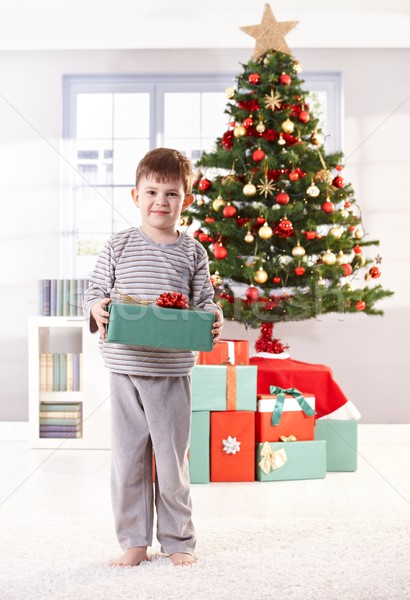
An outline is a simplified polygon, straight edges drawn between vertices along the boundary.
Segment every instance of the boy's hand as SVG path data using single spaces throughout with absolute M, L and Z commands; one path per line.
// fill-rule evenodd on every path
M 105 324 L 108 324 L 109 320 L 109 314 L 106 309 L 107 305 L 111 302 L 111 298 L 105 298 L 93 304 L 91 308 L 91 313 L 98 327 L 101 339 L 106 339 L 106 335 Z
M 212 333 L 214 335 L 213 342 L 213 346 L 215 346 L 218 342 L 220 338 L 223 326 L 224 320 L 223 322 L 223 317 L 220 311 L 211 311 L 216 315 L 216 319 L 213 324 Z

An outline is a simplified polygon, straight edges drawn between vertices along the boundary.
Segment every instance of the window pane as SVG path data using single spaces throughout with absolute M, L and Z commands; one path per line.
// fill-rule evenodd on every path
M 81 187 L 76 190 L 76 228 L 80 234 L 89 233 L 99 233 L 109 231 L 111 232 L 112 226 L 112 187 L 102 188 L 85 187 Z
M 308 94 L 307 98 L 307 102 L 310 108 L 310 112 L 319 120 L 318 128 L 322 129 L 325 134 L 327 133 L 327 126 L 326 122 L 327 110 L 327 93 L 324 91 L 313 91 Z
M 149 138 L 150 132 L 150 95 L 147 93 L 118 93 L 114 95 L 114 138 Z
M 228 127 L 229 116 L 224 113 L 226 106 L 226 94 L 222 93 L 202 93 L 202 108 L 201 131 L 201 135 L 203 136 L 216 138 L 221 137 Z
M 78 173 L 76 180 L 76 185 L 82 185 L 86 184 L 93 185 L 106 185 L 112 183 L 112 157 L 113 153 L 112 146 L 112 139 L 102 140 L 78 140 L 76 144 L 77 167 Z
M 105 232 L 100 234 L 83 234 L 79 233 L 77 236 L 75 245 L 76 249 L 76 269 L 77 277 L 86 277 L 94 270 L 98 255 L 111 234 L 111 232 Z
M 77 138 L 111 138 L 113 134 L 112 112 L 113 108 L 113 94 L 109 93 L 96 93 L 90 94 L 86 93 L 77 95 Z
M 114 184 L 121 184 L 134 185 L 136 168 L 140 160 L 149 149 L 149 142 L 148 138 L 143 140 L 114 140 Z
M 114 188 L 114 214 L 113 212 L 114 221 L 113 232 L 117 232 L 126 229 L 140 225 L 140 213 L 133 200 L 130 192 L 131 187 Z
M 165 93 L 164 102 L 164 138 L 177 137 L 200 137 L 200 93 Z
M 198 160 L 200 156 L 201 152 L 201 142 L 200 138 L 191 138 L 187 139 L 178 137 L 179 138 L 170 137 L 172 138 L 164 138 L 164 146 L 166 147 L 173 148 L 178 150 L 189 158 L 194 162 Z

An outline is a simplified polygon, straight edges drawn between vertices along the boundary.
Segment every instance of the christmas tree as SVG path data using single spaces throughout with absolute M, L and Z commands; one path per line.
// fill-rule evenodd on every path
M 306 319 L 330 312 L 364 312 L 370 315 L 384 314 L 376 306 L 377 301 L 393 294 L 378 283 L 381 257 L 367 257 L 364 251 L 380 242 L 370 239 L 364 228 L 352 185 L 342 178 L 343 156 L 341 152 L 325 153 L 325 136 L 306 99 L 308 92 L 302 88 L 301 65 L 292 56 L 284 37 L 297 23 L 276 21 L 267 4 L 261 24 L 240 28 L 257 39 L 254 55 L 236 78 L 236 85 L 226 89 L 229 128 L 216 142 L 214 151 L 203 154 L 198 164 L 200 170 L 195 184 L 196 201 L 185 219 L 187 223 L 193 218 L 201 223 L 194 233 L 207 250 L 218 303 L 222 306 L 225 316 L 253 327 L 262 326 L 262 335 L 255 348 L 260 351 L 281 352 L 284 345 L 271 338 L 273 322 Z

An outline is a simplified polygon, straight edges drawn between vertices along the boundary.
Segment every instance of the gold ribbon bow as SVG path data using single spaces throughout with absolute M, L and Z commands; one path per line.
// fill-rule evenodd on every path
M 297 441 L 297 438 L 293 435 L 289 435 L 291 436 L 280 436 L 280 440 L 283 442 L 293 442 Z
M 262 460 L 258 463 L 261 468 L 265 474 L 269 474 L 272 471 L 282 467 L 286 464 L 287 460 L 286 452 L 284 448 L 274 451 L 272 449 L 268 442 L 264 442 L 260 453 Z
M 118 293 L 120 300 L 126 303 L 133 304 L 140 304 L 144 305 L 151 304 L 154 302 L 152 301 L 143 299 L 135 298 L 121 292 L 116 288 L 114 288 L 114 291 Z

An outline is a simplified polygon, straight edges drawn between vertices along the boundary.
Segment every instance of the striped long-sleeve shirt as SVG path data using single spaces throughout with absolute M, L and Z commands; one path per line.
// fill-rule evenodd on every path
M 90 284 L 84 295 L 84 306 L 86 317 L 90 319 L 90 332 L 97 332 L 97 326 L 90 312 L 92 305 L 103 298 L 119 299 L 119 295 L 115 290 L 140 299 L 155 300 L 163 292 L 181 292 L 189 298 L 191 307 L 214 311 L 220 309 L 212 301 L 214 293 L 210 280 L 207 254 L 201 244 L 185 233 L 181 233 L 175 242 L 168 244 L 159 244 L 150 239 L 141 229 L 133 227 L 115 234 L 107 241 L 100 254 L 93 272 L 90 277 Z M 109 343 L 100 339 L 99 342 L 106 367 L 111 371 L 135 375 L 156 376 L 179 376 L 189 374 L 196 361 L 197 352 L 182 350 L 160 349 Z

